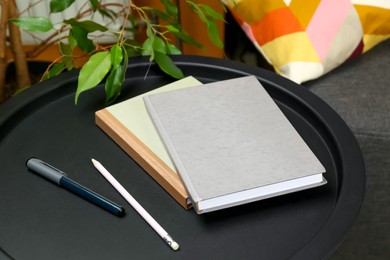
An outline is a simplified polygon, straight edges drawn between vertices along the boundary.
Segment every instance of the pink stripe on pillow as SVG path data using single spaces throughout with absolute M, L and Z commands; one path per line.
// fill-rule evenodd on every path
M 306 30 L 309 37 L 321 60 L 325 57 L 330 46 L 339 29 L 351 8 L 353 8 L 350 0 L 324 0 L 320 2 L 320 3 L 311 21 Z M 346 34 L 346 38 L 348 37 Z

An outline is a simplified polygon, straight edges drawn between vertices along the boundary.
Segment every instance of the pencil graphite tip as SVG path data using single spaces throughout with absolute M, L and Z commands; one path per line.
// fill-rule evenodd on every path
M 91 158 L 92 163 L 93 163 L 95 166 L 98 161 L 94 160 L 96 159 Z

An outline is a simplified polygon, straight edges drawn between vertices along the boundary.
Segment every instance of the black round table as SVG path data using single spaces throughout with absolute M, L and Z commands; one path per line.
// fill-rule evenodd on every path
M 173 59 L 187 76 L 191 75 L 204 83 L 249 75 L 255 75 L 260 81 L 326 168 L 325 178 L 329 181 L 326 185 L 308 190 L 201 215 L 197 215 L 193 210 L 186 211 L 178 204 L 118 146 L 95 125 L 94 112 L 102 108 L 104 103 L 104 86 L 81 94 L 78 106 L 74 106 L 74 94 L 76 90 L 78 71 L 68 72 L 47 81 L 37 84 L 0 106 L 0 158 L 1 162 L 0 201 L 0 257 L 19 259 L 284 259 L 288 258 L 305 259 L 317 259 L 331 255 L 341 242 L 355 220 L 363 200 L 365 188 L 365 171 L 363 159 L 356 141 L 346 124 L 329 106 L 305 88 L 268 71 L 229 61 L 203 57 L 178 56 Z M 48 162 L 67 173 L 69 177 L 125 207 L 127 212 L 123 218 L 117 217 L 28 171 L 25 166 L 26 160 L 33 156 Z M 145 58 L 133 58 L 129 66 L 120 101 L 127 99 L 173 81 Z M 93 167 L 91 157 L 99 160 L 138 201 L 180 244 L 180 251 L 174 252 L 162 240 Z

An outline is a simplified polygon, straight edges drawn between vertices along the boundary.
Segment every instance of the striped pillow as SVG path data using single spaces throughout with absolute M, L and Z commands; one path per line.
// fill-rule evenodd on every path
M 252 42 L 278 73 L 298 83 L 318 78 L 346 61 L 367 51 L 383 40 L 390 38 L 390 0 L 287 0 L 224 0 L 235 18 Z

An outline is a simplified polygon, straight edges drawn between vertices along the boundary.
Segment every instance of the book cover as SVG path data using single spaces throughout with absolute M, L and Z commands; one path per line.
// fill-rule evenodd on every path
M 100 110 L 95 113 L 95 122 L 102 130 L 130 156 L 152 177 L 181 205 L 187 209 L 191 206 L 188 195 L 162 142 L 148 114 L 143 101 L 143 96 L 150 94 L 156 93 L 194 86 L 202 84 L 193 77 L 187 77 L 138 96 L 132 98 Z
M 253 76 L 239 78 L 211 83 L 194 88 L 189 88 L 145 96 L 144 101 L 151 117 L 164 143 L 191 198 L 193 206 L 199 214 L 309 188 L 327 183 L 323 176 L 325 169 L 321 163 L 307 145 L 257 79 Z

